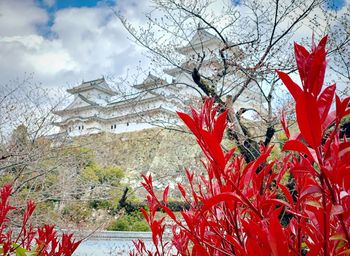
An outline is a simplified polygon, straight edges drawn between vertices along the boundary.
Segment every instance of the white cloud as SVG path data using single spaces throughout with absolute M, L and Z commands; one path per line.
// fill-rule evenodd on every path
M 138 22 L 144 20 L 145 20 L 144 14 L 146 12 L 152 8 L 151 5 L 151 1 L 147 0 L 140 1 L 138 0 L 118 0 L 117 3 L 117 9 L 121 14 L 134 22 Z
M 2 47 L 0 51 L 1 56 L 8 55 L 7 62 L 5 69 L 15 69 L 12 71 L 20 70 L 26 72 L 34 72 L 40 75 L 54 75 L 62 71 L 72 71 L 76 69 L 77 65 L 69 55 L 62 47 L 60 41 L 57 40 L 51 41 L 45 39 L 41 36 L 32 34 L 33 35 L 23 36 L 6 37 L 0 38 L 0 44 Z M 8 60 L 13 60 L 16 64 L 12 65 L 8 65 Z
M 120 22 L 111 9 L 105 6 L 100 6 L 93 8 L 67 8 L 56 12 L 53 18 L 53 24 L 50 31 L 50 36 L 40 34 L 36 27 L 45 26 L 48 20 L 48 12 L 35 5 L 34 1 L 26 0 L 0 0 L 0 7 L 0 62 L 0 84 L 5 84 L 10 80 L 25 77 L 27 73 L 32 73 L 35 80 L 43 83 L 47 87 L 74 86 L 82 80 L 94 79 L 103 75 L 120 76 L 129 68 L 133 69 L 142 58 L 141 51 L 134 46 L 127 38 L 127 34 Z M 46 4 L 54 4 L 54 1 L 47 1 Z
M 52 31 L 57 34 L 58 38 L 62 43 L 62 46 L 79 65 L 79 70 L 82 76 L 101 74 L 103 72 L 113 72 L 120 73 L 122 70 L 113 70 L 118 64 L 118 62 L 131 63 L 126 59 L 118 59 L 118 57 L 131 47 L 130 43 L 126 38 L 126 33 L 121 27 L 120 23 L 109 8 L 102 7 L 100 8 L 85 8 L 67 9 L 57 12 Z
M 48 14 L 42 9 L 41 9 L 34 4 L 34 0 L 0 0 L 0 37 L 5 36 L 19 36 L 28 35 L 36 33 L 36 26 L 47 23 L 48 18 Z
M 74 71 L 79 70 L 77 64 L 65 50 L 61 48 L 59 44 L 55 42 L 48 45 L 50 49 L 44 49 L 48 46 L 44 46 L 38 53 L 34 54 L 28 54 L 23 56 L 23 60 L 24 62 L 32 65 L 36 73 L 41 73 L 47 75 L 55 75 L 62 71 Z

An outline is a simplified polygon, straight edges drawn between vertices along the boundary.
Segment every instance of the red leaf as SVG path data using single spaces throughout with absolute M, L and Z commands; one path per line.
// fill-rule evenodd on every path
M 245 174 L 244 181 L 243 179 L 244 184 L 248 184 L 251 182 L 254 172 L 255 174 L 257 169 L 262 163 L 266 162 L 266 160 L 269 156 L 272 149 L 272 147 L 269 147 L 266 151 L 266 152 L 262 154 L 255 160 L 251 162 L 246 166 L 247 170 L 246 169 Z
M 287 136 L 288 140 L 290 138 L 290 134 L 287 123 L 285 117 L 285 113 L 286 112 L 282 111 L 281 122 L 282 126 L 286 136 Z
M 229 242 L 234 246 L 235 250 L 238 253 L 235 255 L 245 255 L 244 250 L 244 249 L 240 243 L 232 236 L 228 234 L 225 237 L 225 239 Z
M 194 221 L 193 216 L 192 216 L 186 212 L 180 211 L 182 212 L 180 212 L 187 225 L 190 230 L 193 230 L 193 226 L 197 223 L 194 223 Z M 189 233 L 190 235 L 192 234 L 190 233 Z
M 309 93 L 304 93 L 303 96 L 299 97 L 296 103 L 296 113 L 298 125 L 301 133 L 306 142 L 311 145 L 312 148 L 316 149 L 320 145 L 321 141 L 321 126 L 319 114 L 317 107 L 317 103 L 315 98 Z
M 310 160 L 314 160 L 310 151 L 306 145 L 300 141 L 296 140 L 290 140 L 285 143 L 282 149 L 284 151 L 296 151 L 303 154 L 307 155 Z
M 179 190 L 180 190 L 181 193 L 184 198 L 186 198 L 186 192 L 183 186 L 179 183 L 177 185 Z
M 313 185 L 311 186 L 310 186 L 303 190 L 300 195 L 299 200 L 300 201 L 302 201 L 306 196 L 316 193 L 321 193 L 321 188 L 319 186 Z
M 344 156 L 345 155 L 349 153 L 350 151 L 350 141 L 345 141 L 347 142 L 343 142 L 339 144 L 339 154 L 338 152 L 339 158 L 343 158 Z
M 268 205 L 272 205 L 276 206 L 278 205 L 282 205 L 286 207 L 291 208 L 291 205 L 288 203 L 280 199 L 276 199 L 275 198 L 271 199 L 268 199 L 264 201 L 261 205 L 263 206 Z
M 285 185 L 279 184 L 279 186 L 285 196 L 288 201 L 290 205 L 291 206 L 292 206 L 294 202 L 289 190 Z
M 197 243 L 195 243 L 192 249 L 192 254 L 190 255 L 197 256 L 210 256 L 203 246 Z
M 283 72 L 277 70 L 275 71 L 279 74 L 278 75 L 282 81 L 286 86 L 289 91 L 292 95 L 295 101 L 300 97 L 302 93 L 302 89 L 289 77 L 289 75 Z
M 175 221 L 176 221 L 176 217 L 174 213 L 170 210 L 171 209 L 163 205 L 161 205 L 161 208 L 167 213 L 169 217 L 173 219 Z
M 339 121 L 350 111 L 346 111 L 347 107 L 348 109 L 349 100 L 350 102 L 350 97 L 346 97 L 346 98 L 342 100 L 336 95 L 336 114 L 337 122 L 341 122 Z
M 326 66 L 326 52 L 324 47 L 322 47 L 318 46 L 316 50 L 310 55 L 308 62 L 309 65 L 305 67 L 309 70 L 309 71 L 307 76 L 305 80 L 305 86 L 307 87 L 308 91 L 312 93 L 316 98 L 321 90 L 323 84 Z M 304 91 L 306 91 L 305 88 Z
M 281 224 L 280 221 L 277 216 L 273 215 L 270 219 L 269 229 L 268 232 L 269 242 L 272 253 L 272 255 L 277 255 L 275 256 L 282 255 L 289 255 L 288 242 L 288 237 L 286 237 L 286 233 L 285 233 Z
M 284 210 L 288 213 L 290 213 L 296 216 L 303 218 L 308 218 L 308 216 L 307 215 L 303 213 L 299 213 L 293 210 L 288 209 Z
M 320 118 L 321 123 L 323 123 L 325 120 L 327 116 L 333 100 L 335 93 L 336 85 L 334 84 L 330 86 L 329 86 L 322 92 L 317 101 Z
M 197 138 L 199 137 L 199 132 L 197 128 L 196 124 L 192 118 L 188 115 L 184 113 L 180 112 L 177 112 L 178 115 L 183 121 L 186 125 Z
M 325 130 L 331 125 L 335 122 L 336 118 L 336 111 L 331 111 L 326 117 L 322 124 L 322 129 Z
M 242 220 L 242 225 L 247 237 L 246 246 L 247 254 L 245 255 L 271 255 L 271 251 L 269 247 L 268 240 L 266 233 L 265 228 L 262 224 L 262 222 L 248 221 Z
M 325 48 L 328 38 L 328 35 L 325 35 L 320 41 L 318 45 L 319 48 Z
M 301 80 L 304 80 L 306 75 L 305 72 L 305 65 L 306 59 L 310 54 L 304 47 L 296 43 L 294 43 L 294 47 L 295 57 L 299 73 Z
M 224 112 L 218 116 L 217 120 L 215 121 L 215 125 L 213 133 L 214 133 L 219 143 L 221 143 L 223 137 L 224 131 L 226 127 L 227 123 L 227 115 L 228 111 L 226 111 Z
M 167 204 L 167 200 L 169 191 L 169 185 L 167 186 L 166 187 L 163 193 L 163 201 L 166 205 Z
M 140 210 L 147 222 L 149 223 L 149 217 L 145 209 L 144 208 L 140 208 Z
M 228 151 L 225 155 L 225 161 L 228 162 L 230 158 L 231 158 L 234 153 L 236 149 L 237 148 L 232 148 L 232 149 Z
M 332 216 L 342 214 L 344 213 L 344 209 L 342 205 L 336 204 L 338 205 L 332 205 L 331 214 Z
M 201 209 L 200 214 L 202 214 L 214 206 L 222 202 L 231 203 L 235 201 L 239 201 L 242 202 L 241 198 L 236 194 L 231 192 L 225 192 L 214 196 L 203 202 L 203 206 Z
M 210 155 L 210 156 L 216 163 L 221 170 L 224 170 L 226 163 L 224 154 L 220 144 L 215 138 L 213 135 L 208 132 L 203 130 L 202 133 L 202 138 L 205 143 L 206 149 Z

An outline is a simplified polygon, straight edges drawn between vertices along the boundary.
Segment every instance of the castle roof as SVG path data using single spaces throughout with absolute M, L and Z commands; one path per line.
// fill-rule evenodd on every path
M 140 90 L 144 90 L 153 88 L 161 86 L 166 84 L 166 82 L 165 80 L 153 75 L 149 72 L 148 76 L 146 77 L 142 83 L 133 86 L 133 87 Z
M 86 91 L 90 90 L 95 89 L 99 90 L 107 94 L 111 95 L 115 95 L 116 93 L 109 87 L 104 78 L 104 77 L 97 79 L 84 82 L 84 81 L 78 86 L 72 88 L 67 90 L 68 93 L 75 94 Z

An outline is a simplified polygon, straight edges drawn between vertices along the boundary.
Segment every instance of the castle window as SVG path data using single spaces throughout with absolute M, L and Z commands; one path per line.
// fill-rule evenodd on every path
M 114 129 L 116 129 L 116 124 L 114 124 Z
M 111 129 L 113 129 L 113 125 L 111 125 Z
M 82 125 L 81 127 L 82 131 L 84 129 L 84 125 Z
M 127 121 L 127 126 L 129 126 L 129 123 Z
M 78 130 L 82 129 L 80 128 L 82 127 L 78 126 Z

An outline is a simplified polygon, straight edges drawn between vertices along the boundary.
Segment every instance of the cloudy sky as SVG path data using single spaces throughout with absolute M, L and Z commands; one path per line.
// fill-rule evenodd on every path
M 42 83 L 44 87 L 53 88 L 62 87 L 62 89 L 76 85 L 83 80 L 94 79 L 103 76 L 116 76 L 125 75 L 128 69 L 134 69 L 140 62 L 146 67 L 148 62 L 142 54 L 142 50 L 129 41 L 127 33 L 116 16 L 114 15 L 113 10 L 118 9 L 123 10 L 129 18 L 139 19 L 147 5 L 147 0 L 0 0 L 0 83 L 9 83 L 31 76 L 34 81 Z M 344 0 L 336 0 L 336 7 L 341 8 L 344 4 Z
M 142 1 L 134 0 L 117 1 L 105 0 L 101 1 L 90 0 L 0 0 L 0 83 L 6 83 L 10 81 L 21 80 L 29 76 L 37 82 L 41 82 L 46 87 L 70 87 L 84 80 L 94 79 L 103 76 L 118 76 L 124 74 L 127 70 L 136 66 L 140 60 L 145 60 L 140 50 L 128 40 L 126 32 L 113 12 L 113 9 L 122 8 L 129 10 L 127 14 L 137 16 L 142 11 L 143 7 Z

